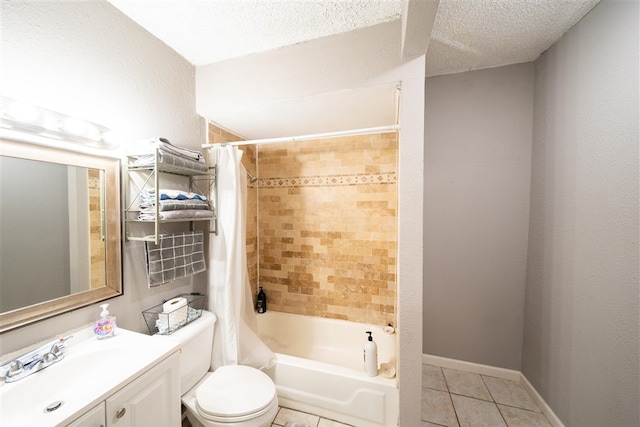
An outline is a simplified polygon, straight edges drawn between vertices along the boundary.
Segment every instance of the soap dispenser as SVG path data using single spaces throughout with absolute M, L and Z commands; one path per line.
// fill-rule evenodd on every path
M 372 336 L 372 332 L 367 331 L 368 337 L 365 343 L 364 348 L 364 368 L 367 375 L 372 377 L 378 375 L 377 350 L 377 344 L 373 340 Z
M 102 304 L 100 306 L 102 310 L 100 314 L 100 318 L 95 322 L 93 330 L 95 334 L 98 339 L 102 339 L 114 336 L 116 328 L 116 319 L 114 316 L 110 316 L 110 314 L 107 308 L 110 304 Z

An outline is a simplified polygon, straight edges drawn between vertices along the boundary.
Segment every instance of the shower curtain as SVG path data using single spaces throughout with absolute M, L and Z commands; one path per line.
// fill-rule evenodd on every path
M 228 146 L 218 146 L 215 161 L 217 165 L 218 213 L 218 236 L 211 235 L 209 242 L 209 271 L 208 276 L 209 288 L 208 309 L 217 315 L 211 365 L 213 369 L 220 366 L 237 364 L 250 366 L 261 369 L 273 366 L 277 360 L 274 355 L 256 334 L 257 323 L 249 284 L 246 253 L 246 219 L 247 173 L 241 162 L 243 152 L 236 147 Z

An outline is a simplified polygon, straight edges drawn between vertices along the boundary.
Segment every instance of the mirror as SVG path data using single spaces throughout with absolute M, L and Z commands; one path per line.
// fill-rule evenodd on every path
M 119 194 L 120 182 L 120 160 L 114 158 L 100 157 L 0 138 L 0 332 L 7 330 L 122 294 L 120 212 Z

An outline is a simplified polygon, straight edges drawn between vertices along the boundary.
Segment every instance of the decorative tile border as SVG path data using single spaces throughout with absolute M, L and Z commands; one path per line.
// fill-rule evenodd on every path
M 258 183 L 259 188 L 273 188 L 333 186 L 367 185 L 376 184 L 397 184 L 397 175 L 394 171 L 389 173 L 367 174 L 355 174 L 339 175 L 317 176 L 291 177 L 259 178 Z

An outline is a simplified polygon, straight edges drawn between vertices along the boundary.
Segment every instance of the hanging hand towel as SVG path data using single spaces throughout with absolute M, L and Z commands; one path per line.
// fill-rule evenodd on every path
M 198 273 L 206 270 L 206 265 L 204 260 L 203 245 L 204 235 L 202 231 L 197 232 L 187 232 L 179 234 L 161 235 L 158 244 L 151 242 L 145 242 L 148 285 L 152 287 L 168 283 L 177 279 Z

